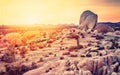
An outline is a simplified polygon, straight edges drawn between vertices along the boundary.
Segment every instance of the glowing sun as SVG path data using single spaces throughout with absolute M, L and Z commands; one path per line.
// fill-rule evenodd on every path
M 34 24 L 38 23 L 38 17 L 30 15 L 26 17 L 25 23 L 28 24 Z

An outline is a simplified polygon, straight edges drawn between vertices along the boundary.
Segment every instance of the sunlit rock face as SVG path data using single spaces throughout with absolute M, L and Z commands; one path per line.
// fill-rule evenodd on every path
M 103 24 L 98 24 L 95 28 L 95 30 L 99 33 L 105 33 L 110 32 L 114 32 L 114 29 L 111 27 L 107 25 Z
M 80 17 L 79 24 L 79 28 L 80 30 L 89 31 L 94 30 L 95 27 L 97 22 L 98 17 L 97 14 L 96 14 L 91 11 L 87 10 L 83 12 Z

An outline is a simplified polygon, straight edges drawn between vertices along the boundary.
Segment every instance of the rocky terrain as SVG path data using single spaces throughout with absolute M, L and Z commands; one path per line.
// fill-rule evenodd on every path
M 70 39 L 72 38 L 67 37 L 67 35 L 62 39 L 60 39 L 53 43 L 51 47 L 52 50 L 46 50 L 46 58 L 42 57 L 44 61 L 41 62 L 44 62 L 47 57 L 50 60 L 46 62 L 43 65 L 38 68 L 31 71 L 26 72 L 24 75 L 119 75 L 120 73 L 120 69 L 119 71 L 120 65 L 120 45 L 119 40 L 120 42 L 120 36 L 115 33 L 109 33 L 104 35 L 102 34 L 88 33 L 84 33 L 84 35 L 80 36 L 79 39 L 80 45 L 78 46 L 77 47 L 76 40 L 75 38 Z M 75 37 L 77 35 L 76 33 Z
M 36 38 L 31 45 L 16 47 L 12 48 L 15 50 L 13 50 L 10 48 L 4 49 L 6 50 L 1 50 L 1 57 L 0 66 L 1 64 L 0 71 L 0 75 L 45 75 L 119 75 L 120 73 L 120 31 L 111 32 L 104 34 L 92 32 L 90 33 L 78 32 L 80 31 L 76 28 L 71 28 L 67 29 L 64 29 L 51 36 L 51 38 L 46 40 L 45 38 L 40 41 L 39 38 L 36 42 Z M 14 55 L 8 52 L 17 52 Z M 44 44 L 42 44 L 46 42 L 48 43 Z
M 71 25 L 73 26 L 63 26 L 49 30 L 45 29 L 45 31 L 39 31 L 41 30 L 35 31 L 30 31 L 26 32 L 26 31 L 21 33 L 17 32 L 8 33 L 5 35 L 1 34 L 0 37 L 0 75 L 120 75 L 120 32 L 117 28 L 117 30 L 113 27 L 108 26 L 104 26 L 104 23 L 101 23 L 102 27 L 97 25 L 98 24 L 96 19 L 96 17 L 94 22 L 94 19 L 92 24 L 92 19 L 90 22 L 89 19 L 91 19 L 87 16 L 88 18 L 85 17 L 80 23 L 80 25 L 81 23 L 83 28 L 79 28 L 79 26 Z M 88 21 L 90 23 L 89 26 L 85 23 L 83 23 Z M 92 15 L 97 15 L 93 13 L 92 13 Z M 85 29 L 85 31 L 83 30 L 79 30 L 81 29 Z M 91 30 L 96 29 L 93 31 Z M 92 17 L 91 14 L 90 17 Z
M 110 26 L 116 30 L 120 30 L 120 22 L 115 23 L 107 22 L 101 22 L 96 25 L 103 24 L 109 26 Z

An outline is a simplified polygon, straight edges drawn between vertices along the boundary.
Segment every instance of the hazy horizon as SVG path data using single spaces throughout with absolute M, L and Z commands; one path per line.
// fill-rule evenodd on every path
M 68 24 L 73 23 L 78 24 L 79 22 L 79 18 L 82 12 L 86 10 L 90 10 L 98 14 L 98 22 L 120 22 L 120 14 L 119 16 L 120 10 L 120 0 L 102 0 L 98 1 L 92 0 L 1 0 L 0 3 L 0 8 L 1 12 L 0 17 L 0 26 L 1 24 L 10 25 L 18 25 L 23 24 L 21 25 L 28 24 L 62 24 Z

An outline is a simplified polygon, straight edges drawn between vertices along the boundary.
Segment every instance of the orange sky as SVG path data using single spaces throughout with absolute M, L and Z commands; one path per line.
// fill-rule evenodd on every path
M 68 23 L 74 23 L 78 24 L 79 22 L 79 18 L 81 13 L 85 10 L 90 10 L 98 14 L 99 18 L 99 22 L 103 21 L 107 21 L 116 22 L 120 21 L 120 0 L 98 0 L 100 1 L 94 0 L 0 0 L 0 24 L 42 24 L 51 24 Z

